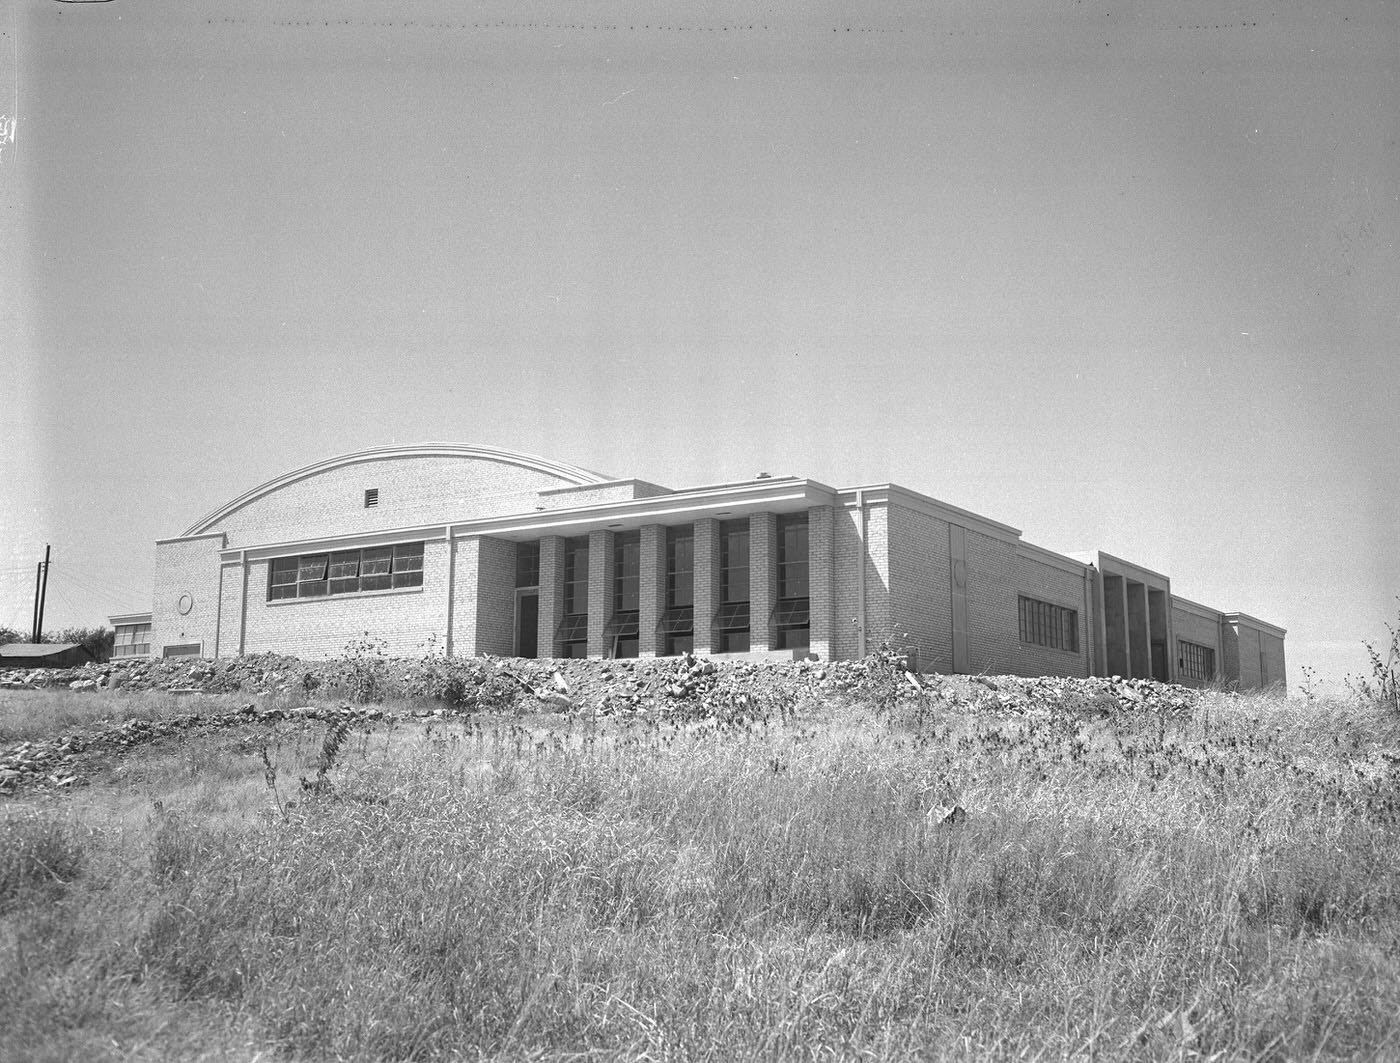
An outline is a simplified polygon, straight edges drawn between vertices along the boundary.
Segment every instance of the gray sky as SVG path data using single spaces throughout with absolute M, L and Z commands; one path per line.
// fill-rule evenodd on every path
M 28 628 L 34 568 L 47 540 L 56 549 L 46 626 L 101 622 L 108 612 L 150 608 L 153 543 L 270 476 L 327 456 L 390 442 L 445 440 L 494 444 L 681 487 L 772 471 L 847 485 L 891 480 L 1022 528 L 1028 540 L 1063 552 L 1099 547 L 1171 575 L 1176 593 L 1287 626 L 1290 680 L 1307 664 L 1333 680 L 1362 668 L 1361 640 L 1382 636 L 1400 593 L 1400 415 L 1400 16 L 1389 1 L 1120 3 L 1085 0 L 816 4 L 272 2 L 14 0 L 5 17 L 3 112 L 18 123 L 0 158 L 4 221 L 4 447 L 0 457 L 0 622 Z

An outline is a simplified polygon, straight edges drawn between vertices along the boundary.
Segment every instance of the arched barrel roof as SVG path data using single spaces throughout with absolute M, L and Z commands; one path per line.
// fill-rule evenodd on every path
M 421 443 L 377 447 L 319 461 L 273 478 L 236 497 L 203 517 L 184 532 L 183 536 L 196 536 L 206 532 L 236 512 L 279 490 L 306 479 L 357 464 L 398 459 L 433 458 L 461 459 L 492 462 L 513 466 L 553 478 L 561 485 L 583 486 L 608 482 L 611 478 L 580 467 L 518 452 L 488 446 L 448 443 Z

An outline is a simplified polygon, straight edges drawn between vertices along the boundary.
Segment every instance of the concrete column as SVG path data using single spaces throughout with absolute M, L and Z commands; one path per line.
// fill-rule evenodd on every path
M 1153 678 L 1163 682 L 1171 682 L 1174 677 L 1174 658 L 1170 638 L 1170 609 L 1168 603 L 1169 595 L 1165 590 L 1147 587 L 1149 635 L 1153 645 L 1161 644 L 1164 650 L 1162 665 L 1160 672 L 1156 667 L 1155 658 L 1152 663 Z
M 1103 574 L 1102 579 L 1102 590 L 1104 606 L 1103 621 L 1106 650 L 1106 675 L 1131 676 L 1129 651 L 1130 641 L 1128 622 L 1128 607 L 1125 577 L 1114 574 Z
M 1150 622 L 1148 613 L 1147 590 L 1143 583 L 1125 580 L 1125 590 L 1127 602 L 1127 623 L 1129 635 L 1128 648 L 1130 674 L 1132 678 L 1151 678 Z
M 559 653 L 557 633 L 563 618 L 564 564 L 564 538 L 556 535 L 549 535 L 540 538 L 539 608 L 538 651 L 539 657 L 557 657 Z
M 658 626 L 665 607 L 666 579 L 666 551 L 667 533 L 664 525 L 643 525 L 640 534 L 639 657 L 654 657 L 664 653 L 664 645 L 658 631 Z
M 605 636 L 605 628 L 612 616 L 615 565 L 614 536 L 612 531 L 602 530 L 589 533 L 588 657 L 597 658 L 611 655 L 611 639 Z
M 712 518 L 702 518 L 694 521 L 694 651 L 697 655 L 714 653 L 714 638 L 713 621 L 719 602 L 720 591 L 719 580 L 720 567 L 719 522 Z
M 809 590 L 810 614 L 809 651 L 823 661 L 832 659 L 834 644 L 835 605 L 834 598 L 834 510 L 829 505 L 809 508 Z
M 776 602 L 776 566 L 777 562 L 776 515 L 772 513 L 758 513 L 751 516 L 749 522 L 750 550 L 750 650 L 760 652 L 770 650 L 774 645 L 773 612 Z

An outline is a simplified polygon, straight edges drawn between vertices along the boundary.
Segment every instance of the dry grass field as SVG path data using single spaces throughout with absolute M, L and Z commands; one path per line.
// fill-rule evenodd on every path
M 850 1059 L 1181 1060 L 1400 1059 L 1400 719 L 1380 706 L 1214 694 L 1171 716 L 1101 704 L 1002 714 L 814 700 L 791 711 L 733 710 L 722 719 L 593 721 L 552 715 L 392 721 L 348 727 L 309 720 L 250 725 L 153 743 L 89 763 L 84 784 L 48 794 L 22 790 L 0 802 L 0 1056 L 7 1060 Z M 127 716 L 174 711 L 159 695 L 0 694 L 0 743 Z

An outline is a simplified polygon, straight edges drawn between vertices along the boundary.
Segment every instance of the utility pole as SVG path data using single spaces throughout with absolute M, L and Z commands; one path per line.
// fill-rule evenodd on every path
M 33 606 L 31 616 L 31 642 L 38 642 L 38 626 L 39 600 L 43 568 L 43 563 L 39 561 L 36 565 L 36 579 Z
M 42 581 L 38 593 L 36 605 L 36 616 L 34 642 L 39 643 L 42 638 L 44 610 L 46 595 L 50 553 L 50 544 L 46 544 L 45 557 L 41 565 Z

